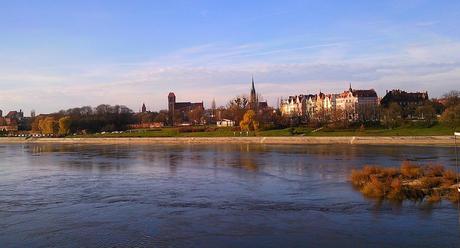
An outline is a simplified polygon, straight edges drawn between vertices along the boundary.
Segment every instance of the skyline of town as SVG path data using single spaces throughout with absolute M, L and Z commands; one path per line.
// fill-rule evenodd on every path
M 57 108 L 48 112 L 40 112 L 36 110 L 39 108 L 35 108 L 28 110 L 20 107 L 16 107 L 11 109 L 0 108 L 3 113 L 7 113 L 11 111 L 21 111 L 26 116 L 30 116 L 31 111 L 35 114 L 46 114 L 55 113 L 59 111 L 77 107 L 89 106 L 94 107 L 101 104 L 118 105 L 126 106 L 135 112 L 141 112 L 150 111 L 157 112 L 163 110 L 167 110 L 169 103 L 164 98 L 164 107 L 155 108 L 146 101 L 140 101 L 133 107 L 129 105 L 118 102 L 108 103 L 101 103 L 94 105 L 84 105 L 86 104 L 73 105 L 66 108 Z M 292 97 L 296 97 L 300 95 L 316 95 L 320 94 L 331 95 L 339 95 L 348 90 L 352 87 L 352 83 L 349 83 L 349 88 L 343 88 L 333 92 L 320 89 L 317 91 L 298 91 L 291 94 L 280 96 L 273 101 L 273 99 L 268 99 L 257 89 L 257 97 L 262 98 L 259 100 L 266 102 L 268 106 L 278 109 L 284 100 L 288 100 Z M 177 91 L 169 91 L 169 94 L 173 93 L 180 96 L 176 100 L 181 101 L 190 100 L 195 102 L 199 102 L 203 104 L 204 109 L 210 109 L 213 101 L 215 101 L 217 107 L 226 107 L 226 106 L 230 100 L 237 96 L 243 96 L 249 99 L 253 92 L 255 84 L 258 85 L 255 80 L 253 75 L 250 84 L 251 88 L 248 87 L 247 92 L 243 92 L 240 94 L 229 96 L 221 104 L 214 98 L 212 98 L 208 101 L 188 97 L 187 94 L 179 95 Z M 407 92 L 422 93 L 429 92 L 426 90 L 419 90 L 411 91 L 404 89 L 386 89 L 383 95 L 373 88 L 363 88 L 353 87 L 353 88 L 361 90 L 372 90 L 376 92 L 378 99 L 381 99 L 384 95 L 390 91 L 397 90 L 405 91 Z M 437 99 L 442 98 L 442 94 L 438 96 L 433 96 L 429 94 L 430 99 Z M 443 94 L 447 93 L 450 90 L 446 90 Z

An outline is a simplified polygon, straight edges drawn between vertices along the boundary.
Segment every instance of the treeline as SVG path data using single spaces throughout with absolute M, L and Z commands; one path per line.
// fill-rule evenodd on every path
M 54 134 L 65 135 L 71 133 L 90 132 L 88 133 L 119 131 L 126 130 L 129 124 L 136 123 L 136 119 L 132 110 L 125 106 L 121 105 L 116 105 L 114 106 L 103 104 L 94 108 L 87 106 L 58 111 L 60 112 L 47 115 L 40 115 L 34 118 L 31 123 L 31 128 L 33 132 L 39 132 L 45 134 Z

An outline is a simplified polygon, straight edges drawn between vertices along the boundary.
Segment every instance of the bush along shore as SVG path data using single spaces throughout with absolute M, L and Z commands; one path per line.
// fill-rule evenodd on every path
M 442 165 L 436 165 L 432 164 L 426 165 L 418 165 L 405 160 L 400 167 L 390 167 L 366 166 L 359 170 L 353 170 L 350 177 L 350 180 L 353 186 L 362 193 L 365 197 L 395 201 L 411 200 L 416 201 L 426 201 L 430 203 L 435 203 L 446 199 L 456 204 L 460 199 L 460 193 L 458 190 L 457 175 L 454 171 L 445 169 Z

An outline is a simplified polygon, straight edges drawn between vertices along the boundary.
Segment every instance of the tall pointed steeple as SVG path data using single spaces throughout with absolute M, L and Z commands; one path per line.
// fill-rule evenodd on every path
M 249 106 L 251 110 L 257 111 L 258 105 L 258 101 L 257 94 L 255 88 L 254 78 L 252 75 L 252 82 L 250 95 L 249 100 Z
M 250 101 L 251 103 L 255 103 L 257 100 L 256 90 L 255 89 L 254 78 L 252 75 L 252 85 L 250 95 Z
M 349 91 L 352 92 L 352 86 L 350 81 L 349 86 Z

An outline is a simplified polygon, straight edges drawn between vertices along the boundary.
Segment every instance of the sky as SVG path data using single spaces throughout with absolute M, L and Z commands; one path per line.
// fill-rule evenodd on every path
M 138 111 L 143 102 L 153 111 L 167 108 L 167 96 L 170 91 L 175 92 L 178 101 L 204 102 L 209 107 L 213 98 L 220 105 L 224 105 L 235 95 L 249 94 L 251 77 L 254 76 L 257 92 L 274 107 L 280 98 L 298 94 L 337 93 L 347 90 L 350 82 L 355 89 L 375 89 L 381 97 L 388 90 L 399 88 L 408 91 L 428 91 L 431 97 L 438 97 L 450 90 L 460 90 L 460 0 L 445 1 L 403 0 L 375 1 L 239 0 L 168 0 L 96 1 L 0 0 L 0 108 L 4 112 L 21 109 L 28 115 L 30 110 L 35 109 L 37 113 L 47 113 L 78 106 L 105 104 L 121 104 Z

